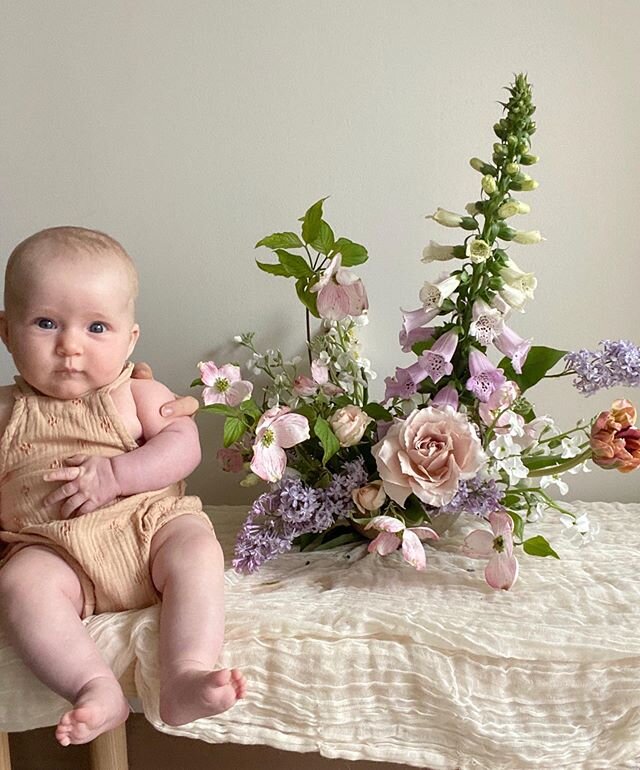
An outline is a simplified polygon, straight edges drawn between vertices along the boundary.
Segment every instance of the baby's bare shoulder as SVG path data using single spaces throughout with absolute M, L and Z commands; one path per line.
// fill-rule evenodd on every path
M 149 438 L 157 433 L 174 420 L 160 416 L 160 406 L 175 399 L 173 393 L 163 384 L 155 380 L 130 379 L 131 392 L 136 405 L 137 415 L 142 424 L 145 438 Z

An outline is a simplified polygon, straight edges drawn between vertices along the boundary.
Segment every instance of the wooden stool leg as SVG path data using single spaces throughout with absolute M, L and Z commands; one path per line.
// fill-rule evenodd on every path
M 127 742 L 126 733 L 126 722 L 118 727 L 101 735 L 92 741 L 89 746 L 90 756 L 90 770 L 128 770 Z M 1 765 L 0 770 L 4 770 Z
M 11 770 L 11 765 L 9 745 L 9 737 L 7 732 L 0 732 L 0 770 Z

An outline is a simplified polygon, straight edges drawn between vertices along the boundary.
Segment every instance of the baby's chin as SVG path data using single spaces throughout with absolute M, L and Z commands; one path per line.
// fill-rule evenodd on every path
M 112 378 L 103 383 L 98 381 L 93 381 L 86 377 L 81 375 L 57 377 L 54 381 L 32 382 L 27 383 L 35 390 L 45 396 L 59 400 L 72 400 L 81 398 L 111 382 Z

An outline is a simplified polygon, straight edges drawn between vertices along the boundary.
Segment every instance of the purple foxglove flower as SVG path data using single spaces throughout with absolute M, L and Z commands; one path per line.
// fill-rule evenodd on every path
M 506 381 L 506 377 L 501 369 L 496 368 L 486 356 L 478 350 L 472 349 L 469 355 L 469 368 L 471 376 L 466 383 L 466 388 L 472 392 L 480 401 L 486 402 L 490 398 L 494 391 L 498 388 Z
M 405 333 L 408 334 L 416 328 L 424 326 L 436 317 L 440 313 L 439 308 L 433 308 L 426 310 L 421 307 L 416 310 L 410 311 L 402 311 L 403 315 L 403 328 Z
M 403 327 L 399 334 L 399 341 L 403 352 L 411 352 L 413 345 L 417 342 L 425 341 L 433 337 L 434 327 L 418 327 L 407 333 Z
M 522 374 L 522 369 L 532 344 L 532 339 L 526 340 L 522 338 L 514 331 L 504 324 L 502 333 L 495 338 L 494 343 L 498 350 L 510 358 L 514 369 L 518 374 Z
M 430 405 L 439 407 L 450 406 L 456 411 L 458 410 L 459 402 L 459 398 L 457 390 L 452 384 L 448 384 L 443 388 L 441 388 L 435 396 L 431 399 Z
M 417 386 L 426 378 L 427 374 L 423 367 L 417 362 L 406 368 L 396 368 L 395 377 L 389 377 L 385 378 L 385 401 L 395 397 L 407 399 L 414 395 L 417 391 Z
M 489 345 L 494 339 L 498 335 L 503 331 L 504 325 L 503 314 L 496 308 L 492 307 L 480 299 L 474 302 L 472 310 L 473 319 L 470 328 L 470 333 L 478 340 L 481 345 Z
M 451 374 L 453 370 L 453 366 L 450 362 L 456 349 L 458 341 L 458 335 L 454 332 L 449 331 L 442 335 L 434 344 L 431 349 L 426 351 L 419 357 L 418 362 L 434 383 L 437 383 L 443 376 Z

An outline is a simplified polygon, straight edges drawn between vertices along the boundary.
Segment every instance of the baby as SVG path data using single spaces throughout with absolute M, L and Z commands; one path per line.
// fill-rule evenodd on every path
M 87 742 L 125 721 L 130 710 L 121 688 L 80 620 L 94 613 L 142 608 L 160 601 L 160 716 L 167 724 L 178 725 L 226 710 L 245 694 L 245 679 L 238 670 L 213 670 L 223 644 L 223 554 L 198 498 L 184 496 L 183 480 L 200 462 L 200 450 L 196 424 L 186 416 L 166 420 L 159 408 L 173 399 L 169 389 L 152 379 L 130 379 L 132 365 L 127 363 L 140 333 L 133 314 L 138 281 L 133 262 L 118 242 L 103 233 L 75 227 L 57 227 L 38 232 L 18 245 L 9 258 L 5 279 L 5 311 L 0 314 L 0 334 L 20 373 L 15 386 L 0 387 L 0 540 L 5 544 L 0 565 L 0 610 L 7 633 L 26 664 L 42 682 L 74 705 L 59 720 L 55 735 L 62 746 Z

